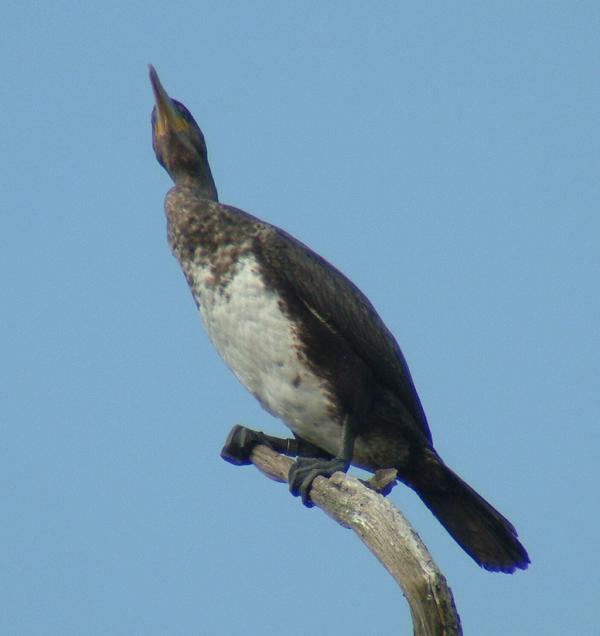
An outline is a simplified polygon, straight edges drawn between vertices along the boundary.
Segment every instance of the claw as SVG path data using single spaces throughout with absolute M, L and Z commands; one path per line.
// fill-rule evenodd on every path
M 289 483 L 290 491 L 294 496 L 300 496 L 303 503 L 306 507 L 311 507 L 314 505 L 310 498 L 310 492 L 314 479 L 319 476 L 329 478 L 336 472 L 346 472 L 348 468 L 348 464 L 342 459 L 337 458 L 329 459 L 299 457 L 290 470 L 288 479 Z

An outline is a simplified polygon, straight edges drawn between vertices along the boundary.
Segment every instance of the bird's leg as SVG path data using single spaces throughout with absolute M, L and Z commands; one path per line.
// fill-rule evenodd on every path
M 297 458 L 320 458 L 329 460 L 333 458 L 333 455 L 332 455 L 321 448 L 305 440 L 294 433 L 297 444 Z
M 347 472 L 352 459 L 356 432 L 355 419 L 346 414 L 342 427 L 342 438 L 340 452 L 337 456 L 327 458 L 311 456 L 299 456 L 289 472 L 288 480 L 291 493 L 295 496 L 300 496 L 305 506 L 310 507 L 314 505 L 310 498 L 310 490 L 314 479 L 318 476 L 329 478 L 337 471 Z
M 240 425 L 235 425 L 231 430 L 221 452 L 221 457 L 225 460 L 235 465 L 246 465 L 251 463 L 250 456 L 252 450 L 256 445 L 263 444 L 278 452 L 291 456 L 298 456 L 299 448 L 299 442 L 295 439 L 287 439 L 271 436 L 261 432 L 252 430 Z

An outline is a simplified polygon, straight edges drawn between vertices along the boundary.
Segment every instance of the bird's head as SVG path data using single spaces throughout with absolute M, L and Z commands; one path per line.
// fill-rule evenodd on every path
M 214 196 L 216 200 L 216 191 L 208 162 L 206 145 L 203 134 L 190 112 L 183 104 L 171 98 L 164 89 L 153 66 L 149 66 L 150 79 L 155 99 L 155 105 L 151 114 L 153 146 L 158 162 L 167 170 L 175 183 L 185 180 L 193 182 L 198 186 L 209 191 L 214 190 Z

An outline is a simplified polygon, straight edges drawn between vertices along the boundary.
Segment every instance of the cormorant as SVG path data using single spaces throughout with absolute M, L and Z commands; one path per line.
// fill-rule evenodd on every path
M 204 136 L 186 106 L 168 96 L 151 65 L 150 78 L 155 99 L 152 120 L 153 146 L 157 158 L 176 184 L 165 197 L 169 244 L 185 275 L 211 341 L 231 370 L 267 411 L 281 419 L 294 432 L 295 440 L 283 440 L 238 426 L 231 431 L 221 455 L 234 464 L 247 464 L 252 446 L 263 442 L 280 451 L 299 456 L 289 475 L 290 490 L 310 506 L 310 486 L 317 474 L 328 477 L 337 471 L 346 471 L 351 464 L 373 472 L 382 468 L 396 468 L 399 479 L 413 489 L 463 549 L 485 570 L 509 572 L 526 568 L 530 561 L 513 525 L 447 466 L 434 449 L 428 423 L 403 355 L 397 343 L 365 295 L 337 269 L 286 232 L 243 211 L 220 203 L 208 161 Z

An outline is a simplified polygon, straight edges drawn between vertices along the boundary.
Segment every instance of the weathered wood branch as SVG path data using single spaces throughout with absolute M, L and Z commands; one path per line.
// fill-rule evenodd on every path
M 410 606 L 415 636 L 459 636 L 463 633 L 451 591 L 444 577 L 415 531 L 399 510 L 388 500 L 353 477 L 342 473 L 335 473 L 329 480 L 319 476 L 312 485 L 311 496 L 312 502 L 341 525 L 354 531 L 399 584 Z M 263 445 L 258 445 L 253 450 L 250 458 L 253 464 L 269 478 L 286 483 L 289 470 L 294 461 Z

